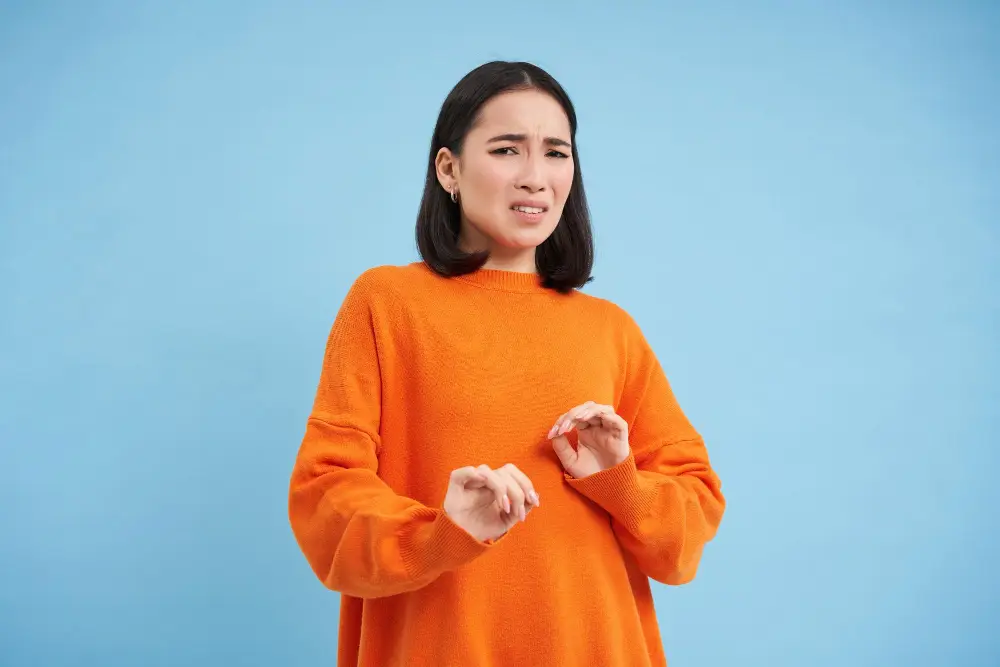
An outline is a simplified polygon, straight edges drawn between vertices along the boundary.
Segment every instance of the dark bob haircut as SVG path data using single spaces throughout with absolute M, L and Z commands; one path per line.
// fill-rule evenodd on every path
M 489 252 L 467 253 L 459 249 L 460 208 L 438 182 L 435 161 L 440 148 L 446 147 L 460 157 L 465 138 L 477 121 L 483 105 L 497 95 L 511 91 L 535 89 L 550 95 L 561 105 L 568 118 L 571 132 L 570 138 L 574 170 L 573 181 L 560 221 L 551 235 L 536 250 L 536 267 L 544 286 L 565 293 L 581 287 L 592 279 L 594 251 L 590 217 L 583 184 L 576 142 L 577 120 L 574 108 L 567 94 L 557 81 L 541 68 L 526 62 L 493 61 L 477 67 L 462 78 L 451 91 L 442 105 L 431 142 L 425 185 L 416 225 L 416 239 L 421 258 L 436 273 L 448 277 L 466 274 L 481 269 L 489 257 Z

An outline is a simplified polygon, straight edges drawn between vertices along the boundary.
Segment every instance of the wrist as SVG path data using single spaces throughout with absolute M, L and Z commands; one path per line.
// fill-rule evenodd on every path
M 610 452 L 600 471 L 604 471 L 609 470 L 618 466 L 624 462 L 629 458 L 630 450 L 627 444 L 621 450 Z
M 482 532 L 471 529 L 465 525 L 460 518 L 453 515 L 446 509 L 442 508 L 443 515 L 451 524 L 460 529 L 477 542 L 485 544 L 491 544 L 494 540 L 488 535 Z

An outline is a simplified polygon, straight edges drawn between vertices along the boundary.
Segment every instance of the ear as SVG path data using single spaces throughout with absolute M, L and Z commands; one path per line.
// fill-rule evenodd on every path
M 435 158 L 435 163 L 437 178 L 442 187 L 450 194 L 459 185 L 460 168 L 458 157 L 453 154 L 447 147 L 442 147 L 438 152 Z

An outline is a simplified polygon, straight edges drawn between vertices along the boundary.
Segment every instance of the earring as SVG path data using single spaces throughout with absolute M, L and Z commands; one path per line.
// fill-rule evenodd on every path
M 452 202 L 458 204 L 457 188 L 453 188 L 455 189 L 452 189 L 450 194 Z

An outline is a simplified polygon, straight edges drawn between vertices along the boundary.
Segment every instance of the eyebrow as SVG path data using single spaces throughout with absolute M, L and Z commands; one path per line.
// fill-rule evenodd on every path
M 489 143 L 505 141 L 514 142 L 523 142 L 527 140 L 527 134 L 519 134 L 509 133 L 496 136 L 488 140 Z M 554 146 L 572 147 L 570 143 L 562 139 L 555 137 L 545 137 L 544 143 Z

